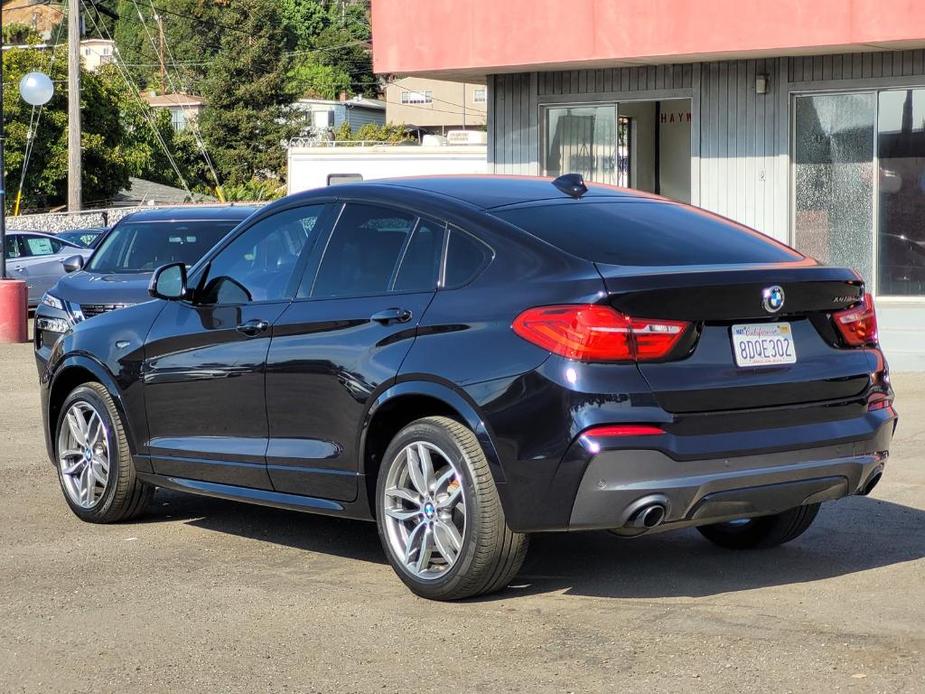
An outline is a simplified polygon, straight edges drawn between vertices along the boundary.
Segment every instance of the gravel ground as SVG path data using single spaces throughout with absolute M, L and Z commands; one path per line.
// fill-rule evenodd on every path
M 0 692 L 152 692 L 409 692 L 454 691 L 595 692 L 621 689 L 706 692 L 925 691 L 925 411 L 925 374 L 895 376 L 901 423 L 886 476 L 871 498 L 853 498 L 825 505 L 813 528 L 798 541 L 777 550 L 738 554 L 714 548 L 690 530 L 627 541 L 602 533 L 536 536 L 521 574 L 507 591 L 495 597 L 458 604 L 431 603 L 411 596 L 385 563 L 373 525 L 259 508 L 159 491 L 147 517 L 135 524 L 96 526 L 81 523 L 66 507 L 42 443 L 36 374 L 29 344 L 0 347 Z

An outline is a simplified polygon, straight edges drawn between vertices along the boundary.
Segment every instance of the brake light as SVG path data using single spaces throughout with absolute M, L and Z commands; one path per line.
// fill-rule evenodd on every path
M 665 358 L 670 354 L 689 327 L 689 322 L 657 319 L 640 319 L 625 315 L 607 306 L 595 305 L 560 305 L 530 308 L 516 318 L 512 327 L 516 334 L 535 345 L 567 358 L 583 361 L 645 361 Z
M 872 296 L 865 292 L 861 305 L 833 313 L 833 319 L 836 327 L 847 345 L 854 347 L 869 345 L 874 347 L 878 342 L 878 329 L 875 308 Z

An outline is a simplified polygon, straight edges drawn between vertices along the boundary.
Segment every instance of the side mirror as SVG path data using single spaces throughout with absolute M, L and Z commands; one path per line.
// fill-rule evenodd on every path
M 186 297 L 187 291 L 187 274 L 186 265 L 181 262 L 162 266 L 155 271 L 152 277 L 147 291 L 151 297 L 168 300 L 180 300 Z
M 81 270 L 84 266 L 85 260 L 83 256 L 79 255 L 74 255 L 62 261 L 62 264 L 66 273 L 72 273 Z

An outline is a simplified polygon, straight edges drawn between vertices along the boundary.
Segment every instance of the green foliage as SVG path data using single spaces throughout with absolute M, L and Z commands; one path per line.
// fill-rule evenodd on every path
M 235 33 L 236 27 L 226 19 L 224 10 L 225 0 L 158 0 L 153 6 L 159 10 L 165 37 L 165 62 L 176 90 L 196 92 L 195 85 L 207 75 L 210 62 L 220 50 L 220 37 L 227 32 Z M 111 32 L 124 62 L 129 65 L 133 78 L 140 88 L 160 88 L 158 47 L 159 43 L 158 26 L 151 3 L 128 0 L 117 0 L 116 9 L 119 19 Z M 93 14 L 97 22 L 101 22 L 101 15 Z M 167 81 L 165 86 L 172 91 L 171 82 Z M 93 22 L 87 24 L 92 28 Z
M 329 20 L 329 14 L 323 2 L 316 0 L 280 0 L 282 18 L 287 32 L 292 36 L 296 50 L 305 50 L 313 48 L 315 38 L 325 27 Z
M 138 99 L 136 90 L 181 91 L 204 96 L 207 103 L 198 123 L 228 199 L 268 200 L 279 195 L 285 169 L 285 142 L 298 131 L 305 117 L 290 106 L 300 96 L 334 99 L 343 91 L 375 96 L 378 90 L 371 67 L 368 0 L 156 0 L 153 4 L 128 0 L 112 0 L 106 4 L 119 14 L 118 21 L 97 13 L 88 2 L 85 12 L 88 35 L 115 39 L 120 57 L 134 83 L 129 87 L 115 67 L 105 67 L 95 74 L 82 74 L 84 200 L 88 204 L 105 202 L 133 176 L 215 195 L 215 182 L 192 131 L 174 133 L 167 109 L 152 109 Z M 66 56 L 59 52 L 51 76 L 58 90 L 43 112 L 25 182 L 24 206 L 35 209 L 63 204 L 66 196 Z M 9 200 L 15 199 L 29 128 L 30 109 L 12 88 L 6 89 L 3 107 L 8 122 L 7 165 Z M 11 50 L 4 53 L 5 81 L 11 88 L 24 72 L 34 69 L 48 70 L 50 52 Z M 407 138 L 402 127 L 372 128 L 345 134 L 348 139 L 399 142 Z M 4 26 L 5 43 L 32 43 L 41 40 L 28 25 Z M 158 25 L 153 13 L 159 13 L 168 49 L 166 60 L 169 77 L 162 85 L 158 51 Z M 177 175 L 171 157 L 181 172 Z
M 201 130 L 220 173 L 223 183 L 233 184 L 242 183 L 256 177 L 268 177 L 282 173 L 285 167 L 285 144 L 296 131 L 296 126 L 290 122 L 289 111 L 295 97 L 287 78 L 291 60 L 287 50 L 288 38 L 283 26 L 278 0 L 227 0 L 222 21 L 240 28 L 241 32 L 225 31 L 221 38 L 221 51 L 217 56 L 203 85 L 203 93 L 207 104 L 199 118 Z
M 13 23 L 3 26 L 2 37 L 3 45 L 33 45 L 42 43 L 42 39 L 39 33 L 29 26 L 22 23 Z
M 82 72 L 82 106 L 83 196 L 87 204 L 106 201 L 127 185 L 130 168 L 122 143 L 125 132 L 120 120 L 117 98 L 105 81 L 90 73 Z M 23 208 L 45 208 L 66 203 L 67 165 L 67 117 L 66 92 L 59 87 L 51 101 L 42 110 L 41 120 L 34 133 L 35 140 L 31 161 L 27 169 L 23 191 Z M 23 165 L 32 108 L 21 99 L 16 88 L 4 91 L 3 111 L 6 127 L 6 169 L 9 205 L 13 205 Z M 48 71 L 49 53 L 13 48 L 3 53 L 4 78 L 8 83 L 17 84 L 24 73 L 34 70 Z M 62 48 L 56 58 L 49 76 L 60 86 L 66 79 L 66 57 Z
M 346 142 L 353 141 L 393 143 L 409 142 L 415 139 L 412 134 L 408 133 L 405 124 L 388 124 L 380 125 L 369 123 L 362 126 L 354 133 L 350 125 L 345 120 L 335 131 L 334 136 L 335 140 Z
M 344 3 L 336 2 L 329 5 L 327 26 L 316 36 L 312 47 L 317 51 L 312 54 L 320 64 L 338 67 L 349 73 L 353 93 L 374 97 L 378 92 L 378 81 L 373 72 L 370 49 L 371 34 L 367 7 L 361 3 Z
M 289 76 L 296 94 L 302 96 L 325 99 L 336 99 L 341 91 L 350 91 L 351 78 L 349 74 L 341 68 L 317 63 L 311 57 L 298 59 Z
M 242 183 L 223 186 L 224 199 L 229 202 L 260 202 L 278 199 L 286 194 L 286 186 L 278 181 L 256 178 Z

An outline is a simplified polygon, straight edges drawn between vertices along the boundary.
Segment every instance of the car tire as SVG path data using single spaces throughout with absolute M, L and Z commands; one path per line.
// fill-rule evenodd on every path
M 67 397 L 62 405 L 55 433 L 55 454 L 59 480 L 65 499 L 73 512 L 84 521 L 95 523 L 110 523 L 132 519 L 144 512 L 154 493 L 154 486 L 137 479 L 122 419 L 111 396 L 102 384 L 91 382 L 75 388 Z
M 379 471 L 376 495 L 377 523 L 382 544 L 389 561 L 401 580 L 418 596 L 436 600 L 456 600 L 494 592 L 506 587 L 521 567 L 528 547 L 528 535 L 511 531 L 508 527 L 486 456 L 472 431 L 462 424 L 448 417 L 428 417 L 411 423 L 398 433 L 387 448 Z
M 730 549 L 746 549 L 775 547 L 788 542 L 802 535 L 811 525 L 819 512 L 820 503 L 796 507 L 777 514 L 703 526 L 697 528 L 703 536 L 715 544 Z

